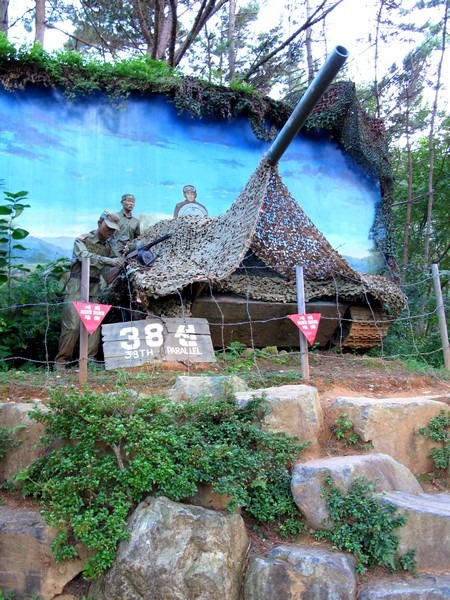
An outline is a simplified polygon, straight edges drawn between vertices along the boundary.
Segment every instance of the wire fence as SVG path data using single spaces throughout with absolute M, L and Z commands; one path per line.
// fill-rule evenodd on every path
M 23 367 L 43 368 L 50 372 L 54 367 L 57 345 L 63 301 L 50 301 L 49 296 L 62 295 L 62 289 L 57 292 L 50 290 L 50 273 L 44 273 L 38 283 L 39 301 L 7 304 L 0 307 L 0 368 Z M 418 313 L 415 306 L 419 306 L 417 290 L 432 290 L 432 275 L 400 286 L 406 295 L 411 294 L 413 299 L 396 319 L 384 314 L 382 319 L 378 318 L 377 306 L 366 293 L 365 301 L 370 313 L 369 318 L 357 320 L 359 325 L 366 325 L 379 330 L 372 348 L 367 348 L 360 350 L 388 360 L 416 361 L 434 366 L 442 366 L 442 357 L 445 349 L 440 338 L 437 315 L 438 308 L 433 294 L 427 294 L 426 302 L 421 305 L 425 309 Z M 232 339 L 230 332 L 245 328 L 247 335 L 245 346 L 264 355 L 264 347 L 256 343 L 253 334 L 257 329 L 281 326 L 288 319 L 287 315 L 259 318 L 252 317 L 250 278 L 248 293 L 240 300 L 245 302 L 245 319 L 226 320 L 220 305 L 221 296 L 210 289 L 209 296 L 216 306 L 221 318 L 209 326 L 215 330 L 214 340 L 221 339 L 221 344 L 214 344 L 218 353 L 230 351 L 230 344 L 223 341 Z M 310 346 L 310 351 L 333 350 L 338 353 L 347 351 L 342 333 L 352 327 L 352 319 L 337 311 L 337 334 L 325 347 Z M 111 312 L 118 322 L 144 320 L 156 315 L 149 314 L 131 302 L 131 287 L 129 306 L 115 305 Z M 190 316 L 190 306 L 179 292 L 178 297 L 181 320 Z M 10 329 L 22 332 L 16 346 L 11 338 L 5 345 L 5 338 L 15 335 Z M 286 349 L 294 355 L 299 353 L 298 346 L 278 344 L 280 348 Z M 447 290 L 444 300 L 444 313 L 449 315 L 450 303 Z M 338 306 L 341 299 L 336 285 L 335 301 Z M 332 318 L 322 314 L 321 319 L 324 325 Z M 78 361 L 75 356 L 68 366 L 76 366 Z M 448 277 L 448 272 L 441 272 L 441 276 Z M 349 350 L 360 352 L 357 347 Z M 4 292 L 3 303 L 6 296 Z

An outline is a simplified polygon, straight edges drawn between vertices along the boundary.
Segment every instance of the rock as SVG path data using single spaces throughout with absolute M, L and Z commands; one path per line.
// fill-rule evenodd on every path
M 307 598 L 325 600 L 353 600 L 356 596 L 356 589 L 355 562 L 353 558 L 344 554 L 303 546 L 280 546 L 269 552 L 266 557 L 256 557 L 251 559 L 245 580 L 245 600 L 296 600 L 302 598 Z
M 251 398 L 263 396 L 271 411 L 263 419 L 264 428 L 276 432 L 282 432 L 292 436 L 297 436 L 302 443 L 311 442 L 311 449 L 315 450 L 318 445 L 318 437 L 323 424 L 323 414 L 317 390 L 313 387 L 305 385 L 287 385 L 283 386 L 266 388 L 244 392 L 237 392 L 235 396 L 240 405 L 245 405 Z
M 398 512 L 406 516 L 407 520 L 406 524 L 400 528 L 396 532 L 399 537 L 399 550 L 401 554 L 415 548 L 415 558 L 418 570 L 423 571 L 433 570 L 437 572 L 448 573 L 450 569 L 450 494 L 421 494 L 415 495 L 397 491 L 390 491 L 381 500 L 388 501 L 398 507 Z
M 43 600 L 52 600 L 57 594 L 61 594 L 66 584 L 79 574 L 83 569 L 83 561 L 87 560 L 87 552 L 81 547 L 76 547 L 83 558 L 66 560 L 59 563 L 55 563 L 50 549 L 56 535 L 54 530 L 46 525 L 41 517 L 39 509 L 23 509 L 4 506 L 0 506 L 0 590 L 14 592 L 14 597 L 31 599 L 38 597 Z
M 418 474 L 428 472 L 433 469 L 433 463 L 429 456 L 430 451 L 436 443 L 417 433 L 419 429 L 429 424 L 430 419 L 438 414 L 443 409 L 447 409 L 447 404 L 421 397 L 378 399 L 368 398 L 338 397 L 331 407 L 331 414 L 336 417 L 345 412 L 354 425 L 354 429 L 364 442 L 371 442 L 375 451 L 387 454 L 410 469 L 413 473 Z
M 324 477 L 328 473 L 336 485 L 345 491 L 356 478 L 362 476 L 375 483 L 378 491 L 400 490 L 414 495 L 423 491 L 419 483 L 408 469 L 387 455 L 381 454 L 365 454 L 340 457 L 332 457 L 296 463 L 292 472 L 291 488 L 294 500 L 309 526 L 314 529 L 332 529 L 331 524 L 324 523 L 328 517 L 328 511 L 325 498 L 320 498 Z
M 234 376 L 178 376 L 174 385 L 167 393 L 167 397 L 176 402 L 189 400 L 194 401 L 204 398 L 212 398 L 215 400 L 223 399 L 237 391 L 246 390 L 249 388 L 244 381 L 238 377 Z
M 405 581 L 402 580 L 371 584 L 363 586 L 358 595 L 358 600 L 448 600 L 450 597 L 450 576 L 444 576 L 424 575 L 416 579 Z
M 29 411 L 33 408 L 33 405 L 28 403 L 0 403 L 0 427 L 6 427 L 9 429 L 17 428 L 16 432 L 12 433 L 12 438 L 19 444 L 11 451 L 7 451 L 4 457 L 0 461 L 0 477 L 6 480 L 11 480 L 23 469 L 28 466 L 44 453 L 43 448 L 37 446 L 39 439 L 45 432 L 45 426 L 31 419 L 28 415 Z M 44 405 L 41 410 L 46 410 Z
M 149 497 L 134 511 L 129 523 L 130 539 L 120 543 L 116 560 L 110 571 L 91 586 L 89 593 L 96 600 L 182 600 L 238 600 L 244 559 L 249 544 L 243 519 L 238 514 L 227 514 L 189 505 L 180 504 L 162 497 L 156 498 Z

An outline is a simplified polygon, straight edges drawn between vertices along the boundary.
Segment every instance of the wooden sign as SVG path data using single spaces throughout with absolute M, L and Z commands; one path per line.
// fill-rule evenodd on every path
M 215 362 L 215 358 L 207 319 L 193 318 L 178 319 L 162 318 L 152 318 L 138 321 L 109 324 L 102 326 L 103 348 L 106 370 L 139 366 L 146 363 L 162 361 L 179 362 Z
M 100 325 L 111 307 L 111 305 L 105 305 L 96 303 L 82 302 L 73 302 L 74 305 L 79 315 L 81 320 L 89 334 L 92 334 Z
M 319 313 L 310 313 L 308 314 L 302 314 L 288 315 L 289 318 L 296 324 L 299 329 L 304 335 L 308 341 L 312 345 L 316 337 L 319 325 L 321 314 Z

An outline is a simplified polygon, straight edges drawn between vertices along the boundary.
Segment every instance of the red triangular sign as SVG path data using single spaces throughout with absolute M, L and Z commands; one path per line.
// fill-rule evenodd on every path
M 89 333 L 92 334 L 100 325 L 111 307 L 111 305 L 105 305 L 96 303 L 78 302 L 73 302 L 74 305 L 79 315 L 81 320 Z
M 319 325 L 321 314 L 319 313 L 311 313 L 309 314 L 302 314 L 288 315 L 288 316 L 305 336 L 308 341 L 312 346 L 316 337 Z

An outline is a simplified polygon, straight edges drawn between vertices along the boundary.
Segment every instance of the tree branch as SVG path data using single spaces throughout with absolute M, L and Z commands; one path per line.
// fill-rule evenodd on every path
M 178 66 L 178 65 L 189 47 L 195 39 L 208 20 L 222 8 L 229 0 L 219 0 L 216 6 L 216 0 L 203 0 L 200 8 L 197 14 L 191 29 L 184 40 L 175 53 L 173 66 Z
M 327 2 L 327 0 L 323 0 L 322 2 L 305 22 L 294 33 L 275 49 L 253 65 L 244 75 L 242 79 L 246 80 L 258 70 L 262 66 L 283 50 L 304 31 L 322 20 L 344 0 L 338 0 L 327 9 L 318 17 L 315 16 L 323 9 Z

